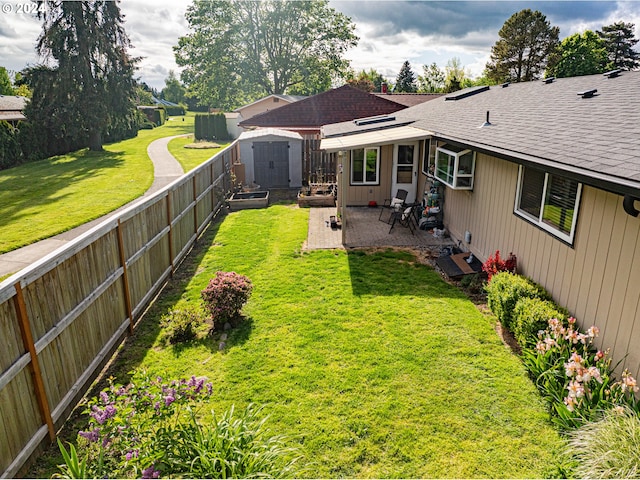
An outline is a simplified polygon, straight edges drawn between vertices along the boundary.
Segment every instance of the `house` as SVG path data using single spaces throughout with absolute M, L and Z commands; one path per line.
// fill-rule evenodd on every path
M 18 96 L 14 96 L 0 95 L 0 121 L 6 121 L 15 126 L 18 122 L 26 120 L 26 116 L 22 113 L 28 100 L 26 97 Z
M 390 198 L 398 187 L 406 186 L 419 202 L 434 183 L 442 185 L 444 222 L 453 240 L 483 261 L 496 251 L 517 254 L 519 271 L 545 287 L 557 303 L 568 309 L 585 329 L 594 324 L 602 330 L 596 346 L 611 349 L 614 364 L 620 360 L 637 378 L 640 368 L 640 208 L 640 72 L 611 72 L 605 74 L 466 89 L 396 113 L 389 118 L 342 123 L 323 127 L 322 149 L 340 153 L 342 168 L 339 189 L 343 222 L 349 222 L 349 207 Z
M 240 127 L 247 129 L 254 128 L 273 128 L 297 132 L 303 136 L 303 180 L 318 181 L 318 177 L 334 179 L 335 174 L 335 158 L 323 156 L 319 150 L 321 127 L 326 124 L 349 121 L 357 118 L 391 114 L 405 108 L 407 102 L 406 97 L 394 94 L 380 95 L 372 94 L 347 85 L 323 92 L 277 109 L 260 114 L 239 123 Z M 426 101 L 434 98 L 433 94 L 412 96 L 413 101 Z M 405 98 L 402 102 L 398 98 Z
M 246 130 L 238 124 L 244 120 L 247 120 L 255 116 L 307 98 L 306 96 L 289 95 L 281 94 L 272 94 L 255 101 L 249 104 L 245 105 L 225 114 L 227 121 L 227 129 L 233 138 L 238 138 L 241 133 Z

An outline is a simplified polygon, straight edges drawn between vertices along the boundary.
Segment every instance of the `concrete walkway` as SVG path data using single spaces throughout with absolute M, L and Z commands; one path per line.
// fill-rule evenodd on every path
M 4 254 L 0 255 L 0 277 L 14 273 L 33 263 L 102 222 L 126 209 L 129 205 L 153 194 L 183 175 L 184 171 L 178 161 L 169 152 L 167 147 L 170 140 L 185 135 L 179 135 L 159 139 L 152 142 L 148 147 L 147 152 L 154 166 L 154 181 L 151 186 L 142 196 L 102 217 L 55 236 L 18 249 Z

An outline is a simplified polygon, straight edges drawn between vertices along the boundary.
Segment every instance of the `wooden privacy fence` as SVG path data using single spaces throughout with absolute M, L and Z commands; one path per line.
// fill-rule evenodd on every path
M 148 199 L 142 200 L 34 264 L 0 283 L 0 471 L 3 477 L 15 477 L 28 460 L 47 439 L 54 441 L 57 429 L 64 421 L 126 335 L 133 331 L 136 321 L 190 249 L 199 235 L 224 205 L 225 193 L 230 190 L 230 168 L 239 155 L 235 142 L 229 147 Z

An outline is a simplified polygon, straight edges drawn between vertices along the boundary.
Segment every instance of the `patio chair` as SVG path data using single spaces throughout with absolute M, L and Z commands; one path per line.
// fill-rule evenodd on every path
M 415 235 L 414 214 L 415 205 L 406 205 L 404 209 L 399 211 L 393 211 L 391 215 L 391 226 L 389 230 L 389 234 L 391 233 L 395 225 L 398 224 L 409 229 L 412 235 Z
M 404 209 L 405 203 L 408 193 L 408 191 L 403 189 L 398 189 L 396 194 L 394 198 L 390 199 L 385 199 L 383 203 L 379 217 L 379 221 L 383 221 L 386 223 L 391 223 L 392 219 L 392 214 L 395 212 L 399 212 Z M 387 214 L 386 215 L 386 219 L 383 219 L 383 215 Z

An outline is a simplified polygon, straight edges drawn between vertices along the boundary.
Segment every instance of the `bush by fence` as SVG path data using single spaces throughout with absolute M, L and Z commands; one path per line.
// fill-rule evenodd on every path
M 226 125 L 226 118 L 222 112 L 217 114 L 198 114 L 195 116 L 194 135 L 196 140 L 225 140 L 229 138 L 229 134 Z

